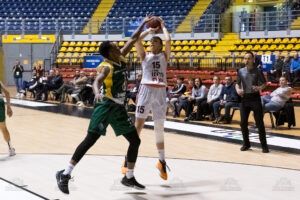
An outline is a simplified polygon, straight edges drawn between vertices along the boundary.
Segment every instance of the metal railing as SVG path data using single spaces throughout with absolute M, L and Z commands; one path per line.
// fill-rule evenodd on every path
M 20 35 L 29 34 L 54 34 L 58 35 L 60 31 L 64 34 L 107 34 L 121 34 L 125 36 L 130 35 L 138 26 L 144 17 L 117 17 L 105 18 L 104 21 L 96 20 L 93 21 L 86 18 L 44 18 L 18 19 L 12 18 L 4 19 L 0 17 L 0 30 L 5 34 L 22 34 Z M 182 25 L 184 28 L 183 32 L 194 33 L 219 32 L 220 28 L 220 14 L 205 14 L 207 15 L 202 15 L 200 19 L 194 16 L 186 18 L 188 16 L 167 16 L 163 17 L 167 28 L 170 33 L 175 33 L 177 29 L 185 18 L 189 23 Z
M 292 10 L 288 9 L 290 10 L 271 12 L 256 12 L 248 13 L 245 11 L 241 12 L 240 20 L 240 32 L 259 31 L 283 31 L 281 30 L 287 31 L 291 30 L 291 26 L 293 21 L 300 16 L 300 10 Z M 293 27 L 296 29 L 300 29 L 300 25 L 299 27 Z

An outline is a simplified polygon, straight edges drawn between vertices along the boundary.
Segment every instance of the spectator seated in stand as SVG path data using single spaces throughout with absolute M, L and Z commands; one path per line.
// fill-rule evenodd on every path
M 227 75 L 225 78 L 225 84 L 220 95 L 219 100 L 213 104 L 215 118 L 216 118 L 214 122 L 213 123 L 217 124 L 221 123 L 226 124 L 230 124 L 232 119 L 231 118 L 230 114 L 230 110 L 232 107 L 236 107 L 239 106 L 239 97 L 236 91 L 234 82 L 232 82 L 232 77 Z M 221 108 L 225 107 L 225 113 L 224 117 L 221 117 Z
M 280 54 L 276 54 L 276 60 L 271 69 L 267 74 L 268 81 L 269 81 L 273 83 L 277 83 L 279 82 L 279 78 L 280 78 L 282 74 L 282 70 L 284 62 L 283 61 L 280 56 Z
M 290 71 L 293 76 L 293 78 L 292 82 L 295 83 L 299 81 L 300 81 L 300 60 L 297 52 L 296 54 L 295 52 L 294 57 L 291 62 Z
M 79 77 L 75 82 L 74 87 L 69 89 L 67 92 L 68 94 L 72 94 L 71 95 L 74 99 L 75 100 L 77 105 L 82 105 L 80 106 L 84 105 L 80 102 L 79 94 L 86 85 L 88 78 L 85 73 L 84 71 L 80 71 L 80 75 Z
M 289 100 L 291 96 L 292 88 L 287 85 L 287 81 L 285 77 L 281 77 L 280 80 L 279 85 L 280 83 L 280 87 L 278 88 L 269 95 L 262 96 L 261 99 L 264 112 L 269 112 L 271 111 L 276 112 L 282 109 L 287 101 Z
M 196 78 L 195 81 L 195 85 L 192 90 L 192 95 L 188 97 L 188 100 L 184 106 L 186 109 L 186 116 L 184 120 L 184 121 L 195 120 L 201 120 L 200 111 L 199 109 L 201 109 L 199 105 L 203 102 L 201 101 L 206 101 L 207 97 L 207 88 L 202 84 L 202 80 L 200 78 Z M 192 114 L 194 109 L 194 105 L 198 106 L 197 107 L 197 112 L 195 116 Z
M 125 102 L 128 102 L 130 98 L 135 104 L 137 95 L 139 89 L 142 77 L 142 74 L 138 74 L 138 75 L 135 86 L 129 91 L 126 91 Z
M 65 95 L 68 90 L 76 88 L 75 87 L 75 83 L 77 79 L 78 79 L 80 75 L 80 71 L 78 70 L 76 70 L 75 73 L 73 80 L 69 82 L 65 82 L 59 89 L 53 91 L 53 93 L 56 97 L 56 99 L 60 98 L 60 102 L 63 103 L 65 102 Z
M 94 105 L 93 104 L 94 98 L 94 94 L 92 86 L 96 76 L 97 75 L 93 72 L 92 71 L 89 75 L 88 79 L 85 85 L 79 93 L 78 95 L 79 99 L 79 101 L 77 103 L 78 106 L 82 106 L 87 102 L 89 102 L 85 105 L 90 106 Z
M 30 80 L 31 81 L 23 81 L 21 93 L 21 98 L 23 98 L 27 95 L 26 94 L 28 91 L 33 93 L 35 97 L 34 89 L 33 91 L 32 87 L 33 88 L 32 86 L 36 83 L 37 79 L 36 70 L 33 70 L 32 72 L 32 76 Z
M 284 58 L 282 69 L 282 76 L 286 77 L 288 83 L 291 83 L 292 82 L 291 78 L 290 69 L 291 64 L 290 60 L 290 56 L 288 55 L 287 54 Z
M 39 80 L 37 82 L 36 91 L 35 100 L 38 101 L 46 101 L 48 100 L 48 96 L 47 91 L 45 88 L 46 88 L 46 83 L 47 85 L 48 77 L 46 73 L 45 76 L 39 77 Z M 55 76 L 54 75 L 54 71 L 52 70 L 50 70 L 49 77 Z M 42 96 L 44 93 L 44 97 L 42 100 Z
M 177 83 L 173 88 L 171 91 L 169 91 L 167 99 L 167 104 L 168 108 L 171 108 L 173 117 L 178 117 L 179 115 L 179 113 L 177 111 L 177 107 L 176 103 L 178 102 L 178 98 L 186 92 L 186 87 L 184 83 L 184 78 L 182 77 L 177 77 Z

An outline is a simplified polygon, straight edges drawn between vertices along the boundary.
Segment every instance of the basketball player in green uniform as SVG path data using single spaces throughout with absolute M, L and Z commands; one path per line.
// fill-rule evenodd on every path
M 122 180 L 121 183 L 126 186 L 138 189 L 144 189 L 145 187 L 137 182 L 133 174 L 133 171 L 137 157 L 140 143 L 140 139 L 135 128 L 128 115 L 124 105 L 126 91 L 125 82 L 126 70 L 126 65 L 124 62 L 124 57 L 130 51 L 134 44 L 138 39 L 142 31 L 144 26 L 151 18 L 151 16 L 147 16 L 143 21 L 139 28 L 135 32 L 121 50 L 113 42 L 106 41 L 101 44 L 99 50 L 100 53 L 105 59 L 98 68 L 98 74 L 93 84 L 93 88 L 96 103 L 90 122 L 87 136 L 77 148 L 70 162 L 65 170 L 58 171 L 56 175 L 57 183 L 60 190 L 64 193 L 69 194 L 68 183 L 71 177 L 71 172 L 75 166 L 89 149 L 98 140 L 101 135 L 105 136 L 107 126 L 110 124 L 117 136 L 122 135 L 129 141 L 129 147 L 127 152 L 128 168 L 126 174 Z M 102 92 L 100 92 L 100 88 L 102 85 Z
M 17 154 L 15 154 L 15 150 L 12 146 L 9 132 L 6 125 L 5 120 L 5 105 L 2 93 L 2 90 L 5 95 L 6 100 L 7 104 L 7 114 L 10 118 L 11 117 L 13 113 L 11 108 L 10 105 L 10 95 L 8 91 L 2 82 L 0 80 L 0 128 L 3 134 L 5 140 L 8 144 L 9 152 L 9 156 L 13 156 Z

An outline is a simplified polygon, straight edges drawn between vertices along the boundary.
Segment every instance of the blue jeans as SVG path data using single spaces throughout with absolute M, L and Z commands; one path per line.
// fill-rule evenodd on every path
M 276 103 L 271 101 L 271 96 L 265 95 L 266 96 L 262 96 L 261 99 L 262 105 L 264 112 L 273 111 L 277 112 L 278 111 L 282 108 L 279 104 Z
M 22 88 L 22 84 L 23 80 L 22 82 L 22 77 L 18 78 L 14 78 L 15 84 L 17 88 L 17 91 L 19 94 Z
M 223 108 L 224 106 L 225 110 L 225 118 L 229 119 L 230 117 L 230 110 L 232 107 L 236 107 L 239 106 L 239 103 L 235 102 L 227 102 L 223 105 L 219 104 L 222 102 L 219 101 L 215 101 L 217 102 L 213 103 L 214 114 L 216 118 L 220 117 L 220 112 L 222 107 Z

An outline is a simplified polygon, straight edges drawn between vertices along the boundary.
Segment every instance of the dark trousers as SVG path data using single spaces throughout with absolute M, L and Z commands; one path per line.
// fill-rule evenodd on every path
M 227 102 L 223 105 L 220 104 L 220 101 L 216 101 L 213 105 L 214 109 L 214 114 L 216 118 L 220 117 L 221 108 L 225 107 L 225 117 L 227 120 L 231 120 L 230 117 L 230 110 L 231 108 L 239 105 L 239 103 L 235 102 Z
M 248 124 L 248 120 L 251 109 L 254 113 L 254 118 L 259 131 L 259 137 L 261 144 L 263 148 L 267 147 L 266 135 L 265 128 L 263 120 L 263 111 L 261 101 L 258 94 L 253 96 L 242 98 L 242 101 L 240 105 L 240 113 L 241 121 L 240 123 L 241 129 L 243 136 L 243 145 L 248 146 L 250 146 L 249 135 Z
M 213 118 L 214 116 L 214 111 L 213 104 L 218 101 L 219 101 L 219 99 L 215 99 L 213 100 L 209 103 L 207 103 L 207 101 L 202 102 L 201 106 L 205 115 L 206 115 L 210 114 Z
M 189 101 L 187 102 L 187 106 L 186 117 L 189 117 L 193 111 L 194 105 L 198 106 L 197 107 L 197 109 L 196 120 L 197 120 L 201 119 L 203 114 L 203 111 L 200 105 L 201 105 L 202 102 L 207 100 L 206 98 L 204 99 L 200 99 Z
M 180 115 L 181 110 L 184 109 L 186 113 L 187 109 L 187 106 L 188 98 L 183 98 L 179 97 L 178 99 L 178 103 L 177 110 L 178 115 Z

